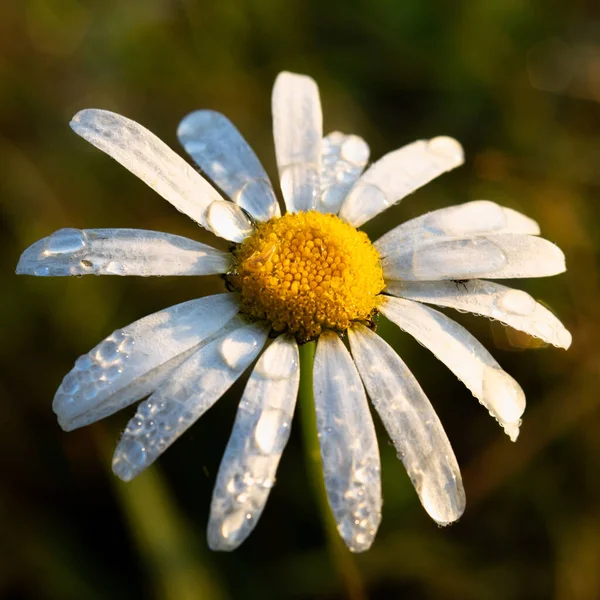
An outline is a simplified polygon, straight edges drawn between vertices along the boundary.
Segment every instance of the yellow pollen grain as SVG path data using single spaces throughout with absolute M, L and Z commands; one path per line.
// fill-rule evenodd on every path
M 255 230 L 235 251 L 234 276 L 231 281 L 241 294 L 242 312 L 259 319 L 266 319 L 275 331 L 287 331 L 295 335 L 300 343 L 316 338 L 323 329 L 346 330 L 354 320 L 369 320 L 377 307 L 377 297 L 384 287 L 383 275 L 378 254 L 365 233 L 360 232 L 333 215 L 309 211 L 277 217 L 257 226 Z

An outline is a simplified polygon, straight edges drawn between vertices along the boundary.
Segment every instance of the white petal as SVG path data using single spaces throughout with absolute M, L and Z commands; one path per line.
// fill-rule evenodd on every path
M 229 255 L 204 244 L 180 236 L 159 232 L 131 229 L 93 229 L 81 230 L 68 228 L 59 230 L 29 247 L 22 255 L 16 269 L 17 274 L 44 276 L 60 276 L 94 274 L 103 275 L 165 276 L 174 275 L 201 275 L 226 273 L 230 263 Z
M 464 511 L 466 499 L 459 468 L 449 441 L 433 408 L 417 381 L 405 364 L 390 346 L 379 336 L 362 325 L 358 325 L 349 330 L 349 339 L 354 360 L 369 395 L 404 465 L 426 511 L 438 524 L 445 525 L 457 520 Z
M 571 335 L 558 319 L 547 309 L 525 292 L 507 287 L 494 282 L 478 280 L 471 280 L 462 282 L 411 282 L 391 281 L 387 283 L 386 292 L 396 296 L 436 305 L 448 307 L 489 317 L 543 340 L 558 347 L 567 349 L 571 343 Z
M 540 231 L 539 226 L 535 221 L 516 211 L 485 200 L 479 200 L 437 210 L 408 221 L 391 230 L 380 238 L 375 244 L 376 249 L 384 256 L 391 254 L 412 240 L 429 241 L 436 238 L 451 237 L 468 237 L 493 233 L 509 233 L 539 235 Z
M 182 145 L 202 170 L 222 190 L 237 204 L 251 214 L 256 220 L 265 221 L 274 216 L 280 216 L 279 207 L 267 174 L 253 151 L 237 129 L 223 114 L 209 110 L 200 110 L 191 113 L 182 120 L 178 128 L 177 135 Z
M 455 140 L 444 135 L 427 141 L 423 140 L 414 142 L 388 154 L 373 164 L 357 182 L 342 205 L 339 216 L 353 226 L 358 227 L 438 176 L 462 164 L 464 160 L 462 146 Z
M 547 240 L 533 236 L 514 234 L 495 234 L 470 238 L 439 238 L 431 240 L 417 240 L 409 241 L 399 248 L 396 253 L 386 256 L 382 261 L 385 279 L 416 280 L 457 280 L 477 278 L 518 278 L 551 276 L 565 271 L 565 256 L 559 248 Z
M 513 442 L 517 439 L 521 416 L 525 408 L 525 397 L 518 383 L 504 371 L 489 353 L 467 330 L 438 311 L 412 301 L 398 298 L 386 297 L 379 307 L 384 315 L 426 347 L 454 373 L 499 422 Z
M 201 298 L 177 305 L 150 315 L 114 332 L 88 353 L 78 358 L 73 369 L 65 376 L 54 397 L 53 408 L 63 429 L 70 430 L 92 423 L 119 410 L 153 391 L 159 381 L 180 359 L 182 355 L 225 326 L 239 310 L 238 300 L 234 294 L 228 293 Z
M 117 161 L 156 191 L 179 210 L 206 227 L 204 215 L 206 209 L 211 202 L 222 199 L 218 192 L 185 161 L 157 137 L 138 123 L 110 111 L 95 109 L 87 109 L 81 111 L 74 116 L 70 124 L 76 133 Z
M 242 242 L 246 237 L 252 233 L 254 229 L 251 222 L 240 206 L 228 201 L 216 201 L 209 206 L 206 212 L 207 227 L 218 236 L 227 240 L 237 243 Z
M 212 550 L 234 550 L 245 540 L 257 524 L 275 480 L 276 471 L 283 451 L 289 438 L 299 383 L 299 358 L 296 340 L 280 335 L 262 355 L 252 373 L 241 399 L 232 433 L 220 466 L 213 494 L 208 529 L 208 544 Z
M 278 75 L 273 88 L 272 105 L 275 150 L 282 191 L 288 212 L 308 211 L 314 209 L 320 195 L 322 116 L 318 87 L 311 77 L 285 72 Z
M 348 193 L 361 174 L 368 161 L 370 150 L 366 142 L 361 138 L 355 135 L 346 135 L 339 132 L 332 132 L 323 138 L 321 148 L 321 194 L 317 209 L 321 212 L 326 213 L 337 214 Z
M 367 550 L 374 540 L 381 518 L 381 501 L 380 462 L 377 441 L 363 386 L 351 357 L 339 337 L 334 332 L 324 332 L 320 337 L 317 346 L 314 365 L 313 380 L 317 424 L 326 488 L 330 505 L 340 534 L 351 551 L 360 552 Z
M 176 369 L 168 379 L 145 401 L 140 404 L 135 416 L 130 420 L 115 451 L 112 467 L 115 474 L 125 481 L 130 481 L 149 465 L 219 399 L 239 377 L 260 352 L 267 338 L 268 329 L 262 325 L 252 324 L 227 333 L 202 347 Z

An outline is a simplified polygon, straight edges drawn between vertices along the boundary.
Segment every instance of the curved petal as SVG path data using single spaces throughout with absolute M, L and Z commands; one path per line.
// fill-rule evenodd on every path
M 229 255 L 204 244 L 179 236 L 160 232 L 132 229 L 92 229 L 82 230 L 68 228 L 59 230 L 35 243 L 22 253 L 16 270 L 17 274 L 44 276 L 60 276 L 92 274 L 97 275 L 159 276 L 180 275 L 201 275 L 225 273 L 229 269 L 230 260 Z
M 374 245 L 383 257 L 394 253 L 405 244 L 445 237 L 468 237 L 493 233 L 509 233 L 539 235 L 540 231 L 539 225 L 532 219 L 512 209 L 504 207 L 487 200 L 478 200 L 433 211 L 408 221 L 402 224 L 383 235 Z
M 385 297 L 379 308 L 384 315 L 428 349 L 455 374 L 498 421 L 512 441 L 516 440 L 519 430 L 520 420 L 525 408 L 525 396 L 517 382 L 504 371 L 484 347 L 464 328 L 441 313 L 421 304 L 400 298 Z
M 241 399 L 232 433 L 219 469 L 212 499 L 208 531 L 208 544 L 212 550 L 234 550 L 245 540 L 255 527 L 261 515 L 275 480 L 275 475 L 281 456 L 289 438 L 299 383 L 299 359 L 297 343 L 293 338 L 279 336 L 262 355 L 254 369 Z
M 156 136 L 138 123 L 110 111 L 95 109 L 88 109 L 78 112 L 69 124 L 76 133 L 120 163 L 181 211 L 200 224 L 206 226 L 204 215 L 206 209 L 212 201 L 223 200 L 219 193 L 185 161 Z
M 184 357 L 184 353 L 193 349 L 227 324 L 239 310 L 238 300 L 234 294 L 228 293 L 201 298 L 176 305 L 143 318 L 124 328 L 115 331 L 87 354 L 78 358 L 73 369 L 65 376 L 54 397 L 53 408 L 63 429 L 70 430 L 90 424 L 115 412 L 152 392 L 158 384 Z
M 268 329 L 259 324 L 243 326 L 243 320 L 240 327 L 215 339 L 198 350 L 172 373 L 172 377 L 167 380 L 145 401 L 140 404 L 135 415 L 129 422 L 115 451 L 112 465 L 114 473 L 124 481 L 130 481 L 149 465 L 223 395 L 257 356 L 267 339 Z
M 386 293 L 424 303 L 450 307 L 460 311 L 465 311 L 492 318 L 558 347 L 567 349 L 571 343 L 571 334 L 553 314 L 524 291 L 510 288 L 491 281 L 471 280 L 457 283 L 443 281 L 435 282 L 413 282 L 393 281 L 387 282 Z
M 363 386 L 351 357 L 338 335 L 330 331 L 321 334 L 317 346 L 314 365 L 313 380 L 317 424 L 326 488 L 330 505 L 340 534 L 351 551 L 360 552 L 367 550 L 374 540 L 381 518 L 381 501 L 380 462 L 377 441 Z
M 215 201 L 207 208 L 206 215 L 207 226 L 215 235 L 235 243 L 240 243 L 249 235 L 253 232 L 253 225 L 241 207 L 231 202 L 225 201 Z
M 278 75 L 274 85 L 272 98 L 273 127 L 276 156 L 282 191 L 288 212 L 308 211 L 314 209 L 320 195 L 322 116 L 318 87 L 314 80 L 308 76 L 284 72 Z
M 321 148 L 321 196 L 316 208 L 319 212 L 337 214 L 348 193 L 361 174 L 368 161 L 370 152 L 369 147 L 363 139 L 355 135 L 346 135 L 336 131 L 329 134 L 323 138 Z
M 559 248 L 547 240 L 535 236 L 512 234 L 496 234 L 469 238 L 439 238 L 432 241 L 423 239 L 405 243 L 398 251 L 383 258 L 382 263 L 385 278 L 395 280 L 459 280 L 477 278 L 518 278 L 551 276 L 564 272 L 566 268 L 564 255 Z
M 402 461 L 426 511 L 439 524 L 446 525 L 458 519 L 464 511 L 466 500 L 460 472 L 455 456 L 441 423 L 428 399 L 409 369 L 396 353 L 382 338 L 362 325 L 357 325 L 349 331 L 350 346 L 357 368 L 369 395 Z
M 372 165 L 357 182 L 342 205 L 339 216 L 353 226 L 358 227 L 443 173 L 461 165 L 464 160 L 462 146 L 451 137 L 440 136 L 427 141 L 423 140 L 414 142 L 387 154 Z
M 199 110 L 191 113 L 182 120 L 176 133 L 183 147 L 207 176 L 237 204 L 252 215 L 255 220 L 265 221 L 274 216 L 280 216 L 280 210 L 272 186 L 264 169 L 252 149 L 234 125 L 223 114 L 210 110 Z

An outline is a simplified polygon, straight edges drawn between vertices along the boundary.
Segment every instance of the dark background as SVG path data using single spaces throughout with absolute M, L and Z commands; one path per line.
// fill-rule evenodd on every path
M 499 0 L 447 2 L 416 0 L 256 0 L 243 2 L 182 0 L 3 0 L 0 4 L 0 358 L 0 597 L 22 599 L 285 599 L 324 598 L 539 599 L 578 600 L 600 598 L 600 413 L 598 409 L 600 312 L 598 279 L 600 162 L 600 15 L 592 2 Z M 60 431 L 51 409 L 53 393 L 76 359 L 116 328 L 172 304 L 222 290 L 219 278 L 17 278 L 12 274 L 21 250 L 61 227 L 133 227 L 168 231 L 207 242 L 215 241 L 120 166 L 69 131 L 68 122 L 77 110 L 87 107 L 110 108 L 142 123 L 176 149 L 175 126 L 187 112 L 201 107 L 219 110 L 237 124 L 275 181 L 269 94 L 276 74 L 282 69 L 310 73 L 320 84 L 326 129 L 358 133 L 371 144 L 372 159 L 413 140 L 447 133 L 464 143 L 467 165 L 424 188 L 367 226 L 374 238 L 393 224 L 435 208 L 487 198 L 531 215 L 567 255 L 569 272 L 554 278 L 517 282 L 557 313 L 574 335 L 569 352 L 547 348 L 490 320 L 449 312 L 478 336 L 527 393 L 528 407 L 519 440 L 514 445 L 447 369 L 409 337 L 384 324 L 381 329 L 416 374 L 443 421 L 462 468 L 468 501 L 461 521 L 441 530 L 426 516 L 380 425 L 384 499 L 383 522 L 373 548 L 364 555 L 335 557 L 328 551 L 317 501 L 309 485 L 298 421 L 280 466 L 277 484 L 254 535 L 234 554 L 209 553 L 204 537 L 211 491 L 242 386 L 237 385 L 148 472 L 130 484 L 122 484 L 110 473 L 110 454 L 132 410 L 71 434 Z

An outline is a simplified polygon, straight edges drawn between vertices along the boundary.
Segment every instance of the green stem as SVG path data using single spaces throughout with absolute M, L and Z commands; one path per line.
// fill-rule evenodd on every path
M 300 346 L 300 365 L 299 406 L 302 431 L 310 481 L 317 498 L 323 520 L 328 549 L 331 559 L 346 590 L 350 600 L 364 600 L 366 596 L 362 580 L 352 555 L 339 535 L 335 521 L 329 505 L 324 481 L 316 423 L 316 416 L 313 391 L 313 368 L 315 352 L 315 342 L 310 342 Z

